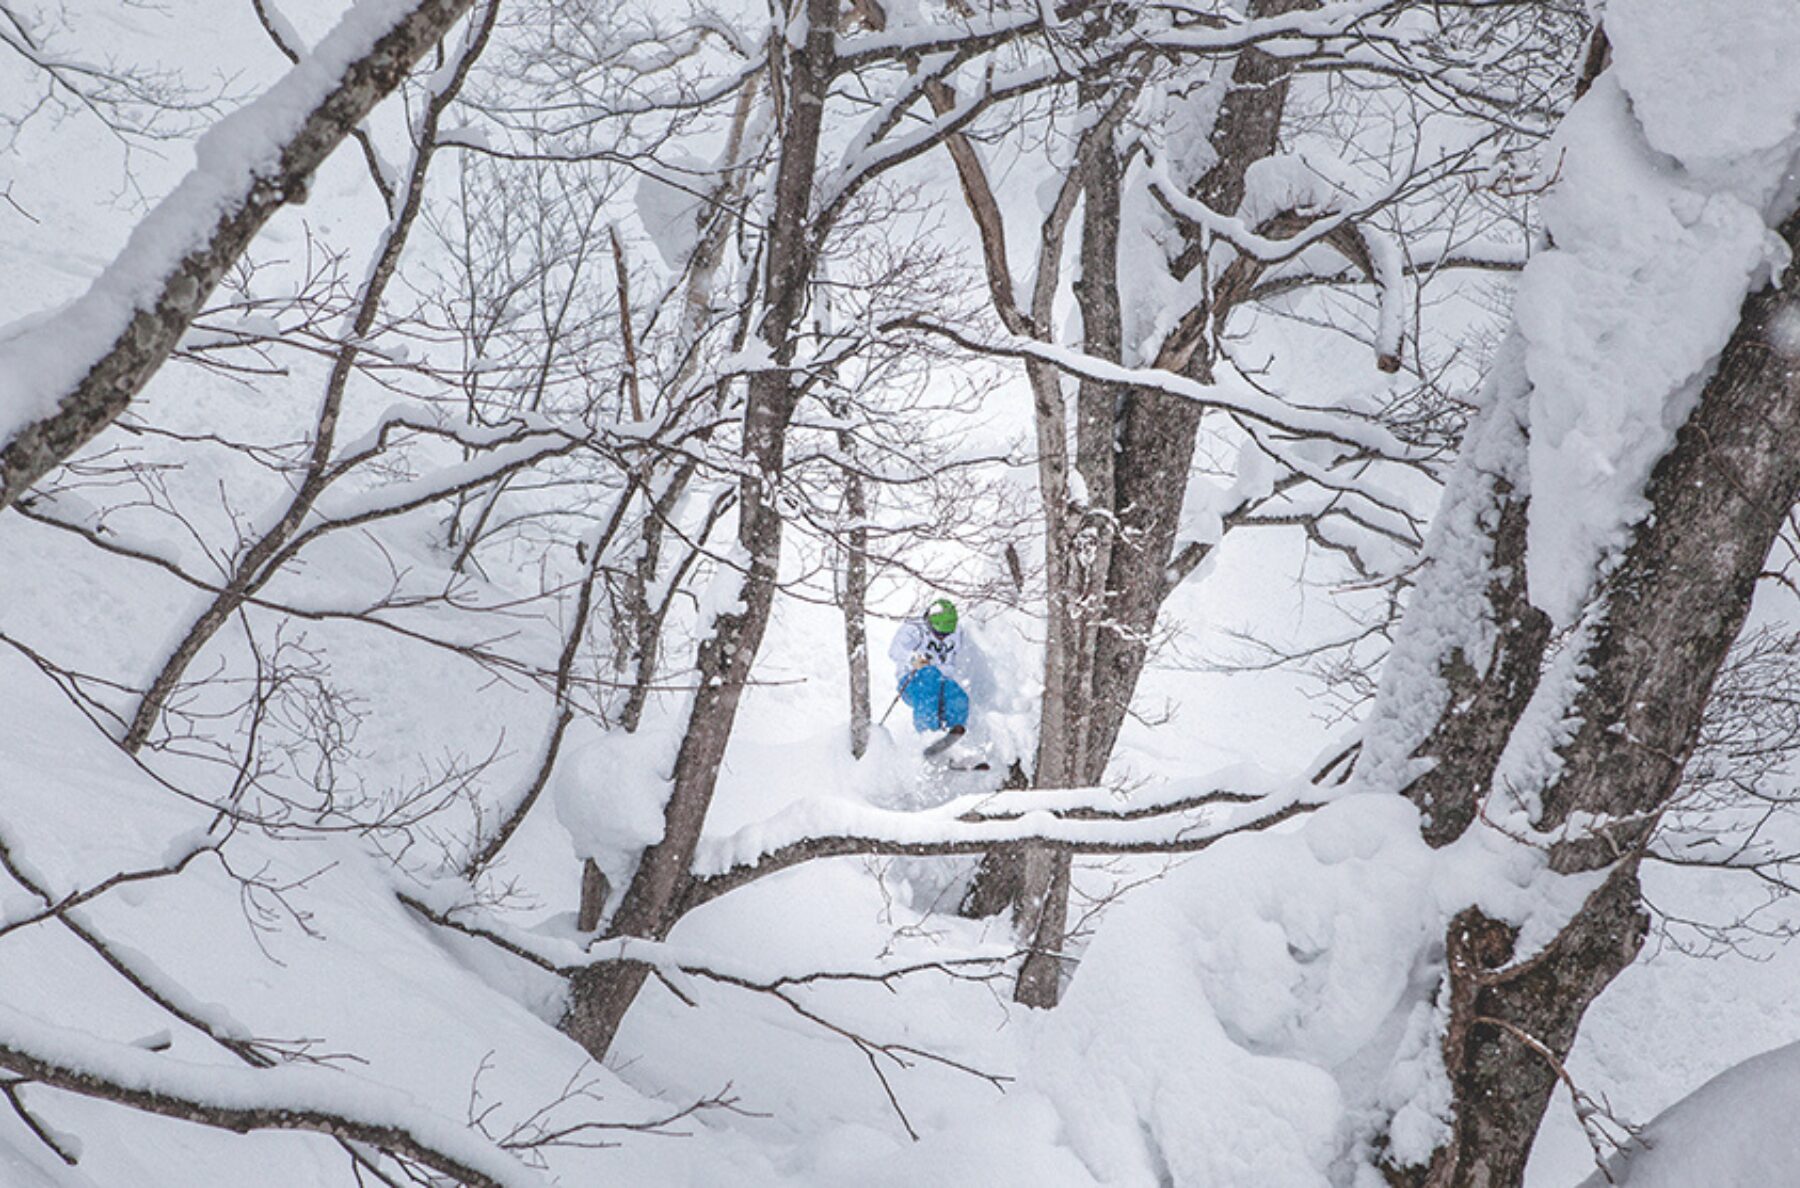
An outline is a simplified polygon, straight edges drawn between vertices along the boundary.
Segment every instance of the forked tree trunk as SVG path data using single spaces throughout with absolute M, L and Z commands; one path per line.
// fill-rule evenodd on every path
M 1046 509 L 1047 583 L 1046 677 L 1034 787 L 1088 786 L 1102 781 L 1144 668 L 1161 606 L 1175 585 L 1170 580 L 1183 501 L 1203 411 L 1195 402 L 1162 393 L 1084 382 L 1077 396 L 1076 466 L 1088 496 L 1087 504 Z M 1008 888 L 1016 927 L 1028 949 L 1013 997 L 1030 1006 L 1053 1007 L 1059 994 L 1071 870 L 1069 856 L 1020 847 L 997 850 L 985 858 L 963 911 L 992 908 Z M 1243 199 L 1245 174 L 1253 163 L 1276 152 L 1290 69 L 1278 58 L 1249 48 L 1233 63 L 1232 86 L 1210 135 L 1218 162 L 1195 186 L 1195 196 L 1220 212 L 1235 213 Z M 1080 280 L 1074 285 L 1088 354 L 1114 362 L 1122 361 L 1123 317 L 1118 265 L 1123 159 L 1109 142 L 1086 158 Z M 1184 373 L 1203 382 L 1211 380 L 1210 349 L 1202 337 L 1180 350 Z M 1266 18 L 1314 6 L 1317 0 L 1257 0 L 1252 15 Z M 1088 108 L 1102 107 L 1109 92 L 1095 87 L 1082 95 Z M 1224 311 L 1202 307 L 1191 321 L 1201 327 L 1223 316 Z M 1178 273 L 1199 266 L 1192 255 L 1176 264 Z M 1046 487 L 1046 502 L 1060 500 L 1061 487 Z
M 1095 718 L 1094 657 L 1105 619 L 1105 597 L 1116 540 L 1115 475 L 1115 418 L 1121 394 L 1114 385 L 1083 380 L 1076 393 L 1075 470 L 1086 498 L 1071 497 L 1049 522 L 1058 529 L 1057 539 L 1046 543 L 1062 557 L 1046 599 L 1057 654 L 1047 656 L 1046 713 L 1040 717 L 1034 786 L 1047 789 L 1079 787 L 1102 778 L 1106 757 L 1090 745 Z M 1111 135 L 1092 147 L 1085 164 L 1079 277 L 1073 285 L 1082 319 L 1085 353 L 1116 364 L 1122 361 L 1123 318 L 1118 272 L 1123 161 Z M 1014 1001 L 1037 1008 L 1054 1007 L 1060 994 L 1071 863 L 1069 854 L 1029 845 L 1022 850 L 1013 923 L 1027 950 L 1014 989 Z M 1079 97 L 1084 110 L 1102 110 L 1112 95 L 1111 87 L 1087 84 Z M 1060 492 L 1045 492 L 1046 499 L 1060 498 Z

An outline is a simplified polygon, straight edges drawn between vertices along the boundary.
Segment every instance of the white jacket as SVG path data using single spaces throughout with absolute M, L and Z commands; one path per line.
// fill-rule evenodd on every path
M 914 670 L 913 658 L 921 656 L 945 675 L 966 686 L 968 650 L 963 645 L 963 633 L 961 627 L 942 637 L 933 632 L 922 617 L 904 621 L 889 647 L 889 656 L 896 664 L 896 685 L 903 684 Z

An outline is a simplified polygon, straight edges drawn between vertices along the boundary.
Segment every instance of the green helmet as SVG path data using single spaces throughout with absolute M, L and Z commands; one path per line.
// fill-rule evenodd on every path
M 955 630 L 958 622 L 958 613 L 953 603 L 946 598 L 939 598 L 930 604 L 925 615 L 926 622 L 937 634 L 949 634 Z

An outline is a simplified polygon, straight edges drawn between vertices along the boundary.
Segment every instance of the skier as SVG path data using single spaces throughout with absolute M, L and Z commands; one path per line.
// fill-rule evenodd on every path
M 888 651 L 895 662 L 899 694 L 912 709 L 916 732 L 947 730 L 946 736 L 926 749 L 935 755 L 965 733 L 971 703 L 964 687 L 967 655 L 954 604 L 944 597 L 933 601 L 922 616 L 904 621 Z

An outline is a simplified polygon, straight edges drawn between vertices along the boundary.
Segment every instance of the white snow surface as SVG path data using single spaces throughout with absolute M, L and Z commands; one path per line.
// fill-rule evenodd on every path
M 1554 918 L 1590 886 L 1571 879 L 1553 904 L 1533 884 L 1536 854 L 1480 829 L 1447 850 L 1433 851 L 1420 839 L 1416 809 L 1401 797 L 1355 795 L 1323 808 L 1292 832 L 1229 838 L 1114 910 L 1056 1011 L 1033 1021 L 1017 1084 L 997 1113 L 974 1118 L 868 1175 L 878 1185 L 940 1182 L 941 1169 L 965 1160 L 997 1184 L 1242 1186 L 1305 1188 L 1381 1184 L 1366 1145 L 1374 1126 L 1393 1115 L 1394 1155 L 1422 1159 L 1441 1138 L 1445 1098 L 1430 996 L 1447 912 L 1473 900 L 1499 915 L 1525 921 L 1528 936 L 1538 907 Z M 1045 1149 L 1038 1134 L 1047 1116 L 1060 1120 L 1059 1148 Z M 1071 1172 L 1068 1150 L 1085 1171 Z
M 1790 0 L 1625 0 L 1607 6 L 1606 27 L 1619 61 L 1568 114 L 1547 152 L 1544 170 L 1553 180 L 1542 209 L 1553 247 L 1533 257 L 1522 275 L 1515 307 L 1531 389 L 1529 584 L 1532 598 L 1560 627 L 1572 624 L 1604 563 L 1624 545 L 1628 529 L 1646 514 L 1645 484 L 1692 408 L 1737 319 L 1741 299 L 1787 263 L 1786 248 L 1771 230 L 1793 200 L 1792 166 L 1800 149 L 1800 86 L 1790 68 L 1760 63 L 1792 62 L 1800 51 L 1800 9 Z
M 1396 643 L 1391 686 L 1415 691 L 1373 725 L 1354 794 L 1268 836 L 1229 839 L 1163 873 L 1160 862 L 1124 866 L 1122 879 L 1161 874 L 1099 918 L 1063 1007 L 1048 1016 L 1012 1008 L 1000 986 L 913 979 L 813 991 L 806 1001 L 879 1039 L 914 1044 L 1015 1079 L 1002 1095 L 987 1083 L 917 1061 L 892 1086 L 924 1141 L 911 1142 L 867 1059 L 765 997 L 671 975 L 693 1006 L 652 981 L 628 1018 L 607 1067 L 597 1067 L 553 1027 L 563 1004 L 555 979 L 423 923 L 395 902 L 402 872 L 349 839 L 237 838 L 236 862 L 287 881 L 306 916 L 260 932 L 233 884 L 205 858 L 180 878 L 122 889 L 78 912 L 177 1002 L 223 1035 L 317 1038 L 317 1050 L 366 1060 L 303 1077 L 364 1111 L 406 1107 L 463 1143 L 473 1086 L 501 1131 L 578 1082 L 598 1096 L 569 1104 L 555 1119 L 654 1118 L 731 1084 L 746 1112 L 693 1119 L 689 1138 L 620 1134 L 620 1147 L 551 1153 L 551 1182 L 631 1185 L 1183 1185 L 1185 1188 L 1368 1188 L 1362 1143 L 1379 1114 L 1391 1113 L 1399 1150 L 1423 1153 L 1441 1131 L 1434 1019 L 1427 1007 L 1444 913 L 1469 901 L 1543 929 L 1583 887 L 1547 885 L 1529 848 L 1479 830 L 1464 846 L 1433 855 L 1419 842 L 1414 812 L 1383 790 L 1413 771 L 1412 748 L 1441 708 L 1436 661 L 1451 645 L 1477 656 L 1492 642 L 1480 596 L 1492 488 L 1466 489 L 1435 529 L 1427 586 L 1470 595 Z M 1135 807 L 1214 788 L 1275 794 L 1326 744 L 1304 696 L 1278 677 L 1154 669 L 1144 675 L 1144 705 L 1171 707 L 1169 725 L 1127 724 L 1116 765 L 1135 787 L 1116 792 L 978 797 L 972 778 L 930 772 L 903 724 L 877 731 L 867 760 L 848 759 L 842 713 L 841 627 L 833 608 L 781 601 L 722 774 L 704 859 L 719 867 L 828 824 L 940 837 L 948 805 Z M 616 946 L 663 968 L 708 965 L 749 979 L 822 969 L 876 972 L 930 956 L 992 955 L 1011 946 L 1005 928 L 961 921 L 946 912 L 960 868 L 954 863 L 814 862 L 776 875 L 694 912 L 666 946 Z M 0 832 L 34 879 L 63 894 L 195 843 L 211 814 L 179 800 L 99 739 L 41 672 L 0 647 Z M 1622 87 L 1645 139 L 1680 183 L 1765 212 L 1706 144 L 1740 145 L 1746 155 L 1780 154 L 1787 32 L 1781 5 L 1611 3 Z M 1642 1121 L 1734 1060 L 1800 1038 L 1800 953 L 1687 962 L 1665 952 L 1624 974 L 1587 1016 L 1570 1067 L 1579 1084 Z M 570 921 L 580 852 L 622 876 L 634 847 L 659 832 L 671 735 L 655 713 L 626 744 L 577 727 L 550 796 L 517 836 L 497 875 L 522 893 L 492 918 L 557 962 L 610 951 L 584 951 Z M 345 1158 L 327 1139 L 286 1134 L 237 1137 L 27 1086 L 39 1116 L 82 1146 L 82 1166 L 68 1168 L 0 1108 L 0 1185 L 310 1188 L 351 1182 Z M 250 1075 L 215 1045 L 149 1005 L 52 922 L 10 932 L 0 953 L 0 1027 L 117 1072 L 202 1080 L 217 1068 L 219 1091 L 238 1091 Z M 0 629 L 93 672 L 141 682 L 194 593 L 17 518 L 0 519 Z M 318 627 L 309 640 L 330 652 L 337 678 L 383 698 L 357 740 L 378 777 L 399 779 L 443 741 L 479 752 L 504 730 L 507 755 L 487 793 L 500 801 L 535 758 L 549 703 L 380 636 Z M 1634 1184 L 1782 1184 L 1797 1073 L 1787 1051 L 1726 1077 L 1656 1124 L 1657 1147 L 1627 1166 Z M 1183 588 L 1170 609 L 1216 645 L 1239 622 L 1289 618 L 1318 637 L 1331 621 L 1295 582 L 1292 554 L 1225 540 L 1203 588 Z M 980 734 L 1000 754 L 1028 753 L 1038 670 L 1032 625 L 985 606 L 972 614 L 989 667 L 976 689 Z M 1510 347 L 1464 465 L 1495 477 L 1522 478 L 1525 342 Z M 191 374 L 159 377 L 146 398 L 291 434 L 294 410 L 260 392 L 250 399 Z M 1554 1104 L 1534 1158 L 1529 1188 L 1577 1183 L 1592 1166 L 1567 1102 Z M 1190 502 L 1195 532 L 1264 483 L 1258 450 Z M 87 239 L 52 223 L 9 259 L 51 261 L 82 283 Z M 280 590 L 336 606 L 352 595 L 348 547 Z M 1727 915 L 1730 896 L 1702 883 L 1650 880 L 1659 905 Z M 1673 39 L 1717 46 L 1726 38 L 1756 69 L 1696 74 Z M 28 311 L 52 264 L 20 267 L 28 282 L 0 296 L 6 316 Z M 42 904 L 0 875 L 0 922 L 33 914 Z M 1668 328 L 1670 366 L 1706 365 L 1699 336 Z M 1077 867 L 1077 890 L 1111 890 L 1110 871 Z M 736 604 L 735 579 L 722 577 L 702 615 Z M 1666 110 L 1637 98 L 1651 83 L 1682 91 Z M 309 219 L 337 218 L 328 186 L 305 211 Z M 1594 293 L 1623 301 L 1632 290 L 1594 281 Z M 1572 222 L 1571 272 L 1599 257 L 1582 256 Z M 111 516 L 118 537 L 136 542 L 129 517 Z M 182 477 L 204 487 L 215 475 L 199 465 Z M 1602 547 L 1603 530 L 1560 537 Z

